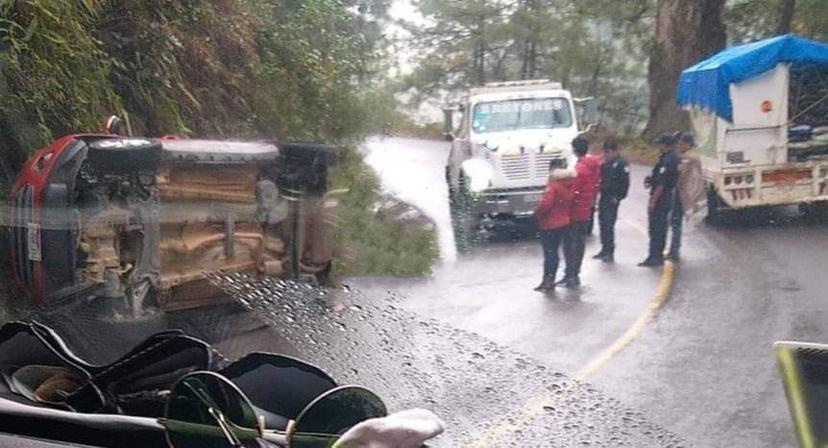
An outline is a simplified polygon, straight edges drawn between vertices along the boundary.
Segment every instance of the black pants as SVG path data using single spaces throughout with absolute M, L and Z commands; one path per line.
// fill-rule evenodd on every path
M 589 230 L 590 220 L 584 221 L 576 221 L 572 222 L 567 233 L 564 240 L 564 255 L 566 263 L 565 274 L 565 278 L 576 278 L 579 276 L 584 255 L 586 240 Z
M 653 210 L 649 211 L 649 235 L 650 241 L 648 258 L 658 260 L 663 259 L 664 255 L 663 253 L 666 245 L 666 239 L 669 225 L 668 220 L 672 206 L 672 193 L 665 193 L 660 198 Z
M 680 200 L 676 197 L 672 210 L 670 219 L 671 231 L 671 240 L 669 252 L 672 255 L 678 255 L 680 251 L 681 246 L 682 230 L 684 214 Z
M 615 235 L 614 230 L 617 219 L 619 206 L 620 203 L 611 196 L 602 194 L 599 203 L 598 216 L 600 231 L 600 235 L 602 247 L 601 252 L 610 255 L 614 255 L 615 247 Z
M 596 206 L 594 204 L 591 210 L 587 228 L 586 233 L 587 231 L 587 236 L 592 235 L 593 233 L 595 221 Z
M 555 277 L 558 269 L 560 259 L 559 250 L 562 242 L 565 238 L 568 231 L 568 227 L 559 228 L 541 231 L 541 241 L 543 249 L 544 259 L 544 276 Z

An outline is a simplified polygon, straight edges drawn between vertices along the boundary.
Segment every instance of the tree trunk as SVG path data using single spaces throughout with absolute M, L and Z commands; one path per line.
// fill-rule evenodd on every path
M 525 40 L 523 46 L 521 72 L 520 79 L 524 80 L 529 78 L 529 52 L 530 40 Z
M 529 39 L 524 42 L 524 46 L 522 58 L 521 73 L 521 79 L 525 80 L 535 78 L 537 71 L 537 46 L 536 41 L 532 39 Z
M 786 34 L 790 32 L 795 12 L 796 0 L 783 0 L 780 6 L 780 17 L 776 32 L 777 35 Z
M 530 35 L 524 39 L 521 60 L 522 58 L 520 79 L 532 79 L 536 76 L 537 70 L 537 48 L 538 36 L 541 31 L 537 29 L 535 22 L 531 22 L 529 29 Z M 538 12 L 538 3 L 534 0 L 525 0 L 521 6 L 525 11 L 526 15 L 534 18 Z
M 649 119 L 642 136 L 648 139 L 663 131 L 689 130 L 690 126 L 689 114 L 677 105 L 676 96 L 678 81 L 681 71 L 687 67 L 722 48 L 725 43 L 725 27 L 721 17 L 726 0 L 659 0 L 656 17 L 656 33 L 649 63 L 648 81 L 650 89 Z
M 485 50 L 483 44 L 479 44 L 475 47 L 473 61 L 474 80 L 474 84 L 478 85 L 482 85 L 486 82 L 485 69 Z

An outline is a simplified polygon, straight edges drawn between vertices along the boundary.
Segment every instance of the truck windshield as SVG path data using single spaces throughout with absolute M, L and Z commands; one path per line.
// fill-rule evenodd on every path
M 477 103 L 473 108 L 472 129 L 478 133 L 509 131 L 521 129 L 540 129 L 562 127 L 568 127 L 572 125 L 572 117 L 568 102 L 563 98 L 535 98 L 531 99 L 524 99 L 488 102 Z

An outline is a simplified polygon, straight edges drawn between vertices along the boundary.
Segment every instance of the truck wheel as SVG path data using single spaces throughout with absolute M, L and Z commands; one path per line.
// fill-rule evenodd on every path
M 468 253 L 476 242 L 476 238 L 479 228 L 479 222 L 473 210 L 473 205 L 469 195 L 467 183 L 462 174 L 458 181 L 458 191 L 452 195 L 450 192 L 450 206 L 451 218 L 456 248 L 459 253 Z
M 723 208 L 726 207 L 724 203 L 721 199 L 718 194 L 712 186 L 707 187 L 707 222 L 713 225 L 718 225 L 723 223 Z
M 803 217 L 807 222 L 818 223 L 825 222 L 828 218 L 828 202 L 824 201 L 818 201 L 816 202 L 799 204 L 799 208 L 803 215 Z

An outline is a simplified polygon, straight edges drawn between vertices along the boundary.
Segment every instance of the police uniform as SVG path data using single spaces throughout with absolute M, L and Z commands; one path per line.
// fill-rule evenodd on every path
M 674 200 L 674 193 L 678 178 L 678 172 L 679 158 L 672 148 L 661 155 L 651 174 L 650 179 L 651 196 L 659 186 L 663 187 L 663 191 L 653 209 L 649 211 L 649 232 L 650 242 L 648 260 L 663 261 L 663 254 L 666 243 L 666 238 L 668 230 L 668 220 Z
M 611 160 L 605 160 L 601 166 L 601 180 L 600 197 L 598 207 L 598 218 L 602 248 L 596 259 L 604 256 L 613 257 L 615 248 L 615 241 L 614 228 L 617 218 L 620 201 L 626 198 L 629 188 L 629 167 L 626 160 L 619 156 Z

